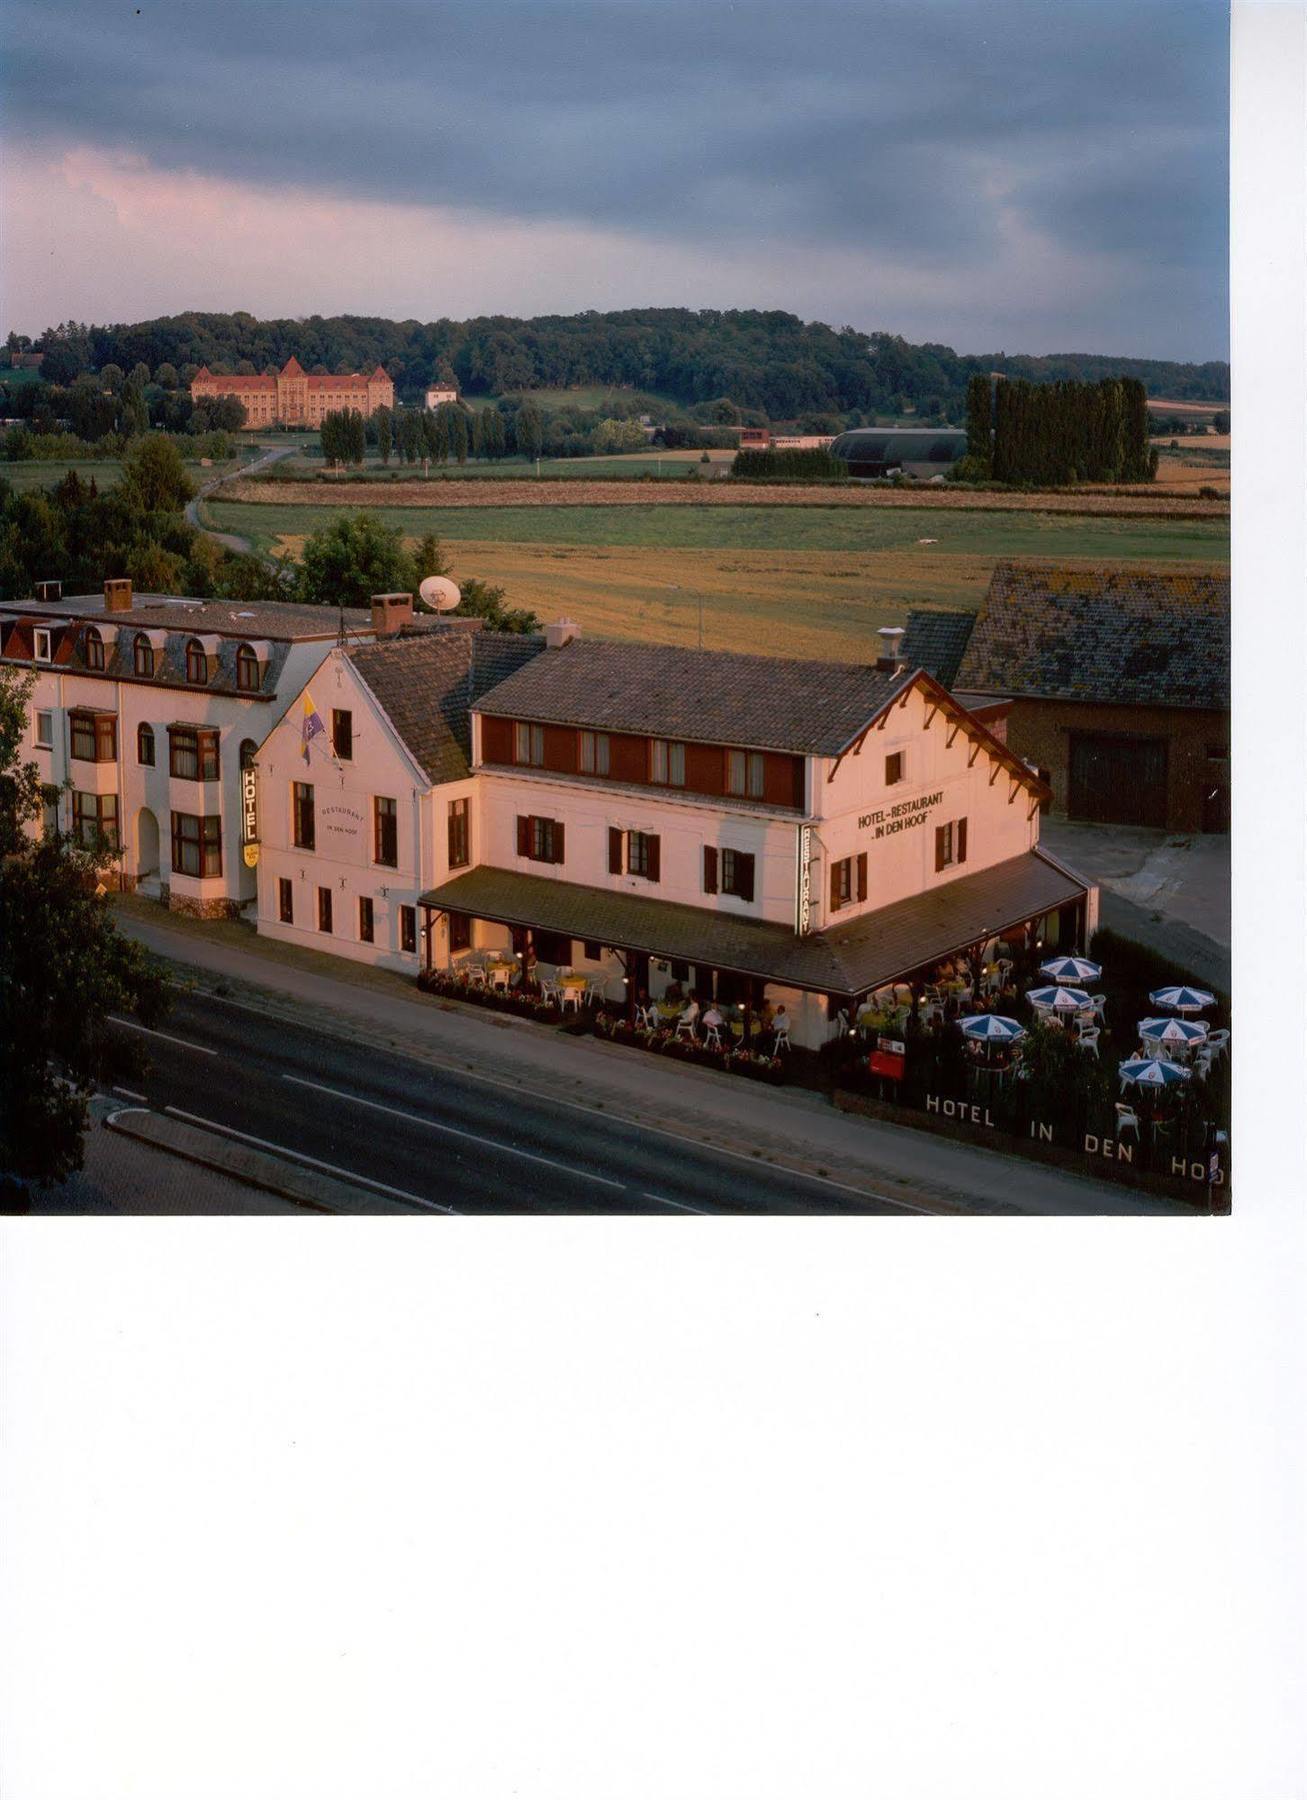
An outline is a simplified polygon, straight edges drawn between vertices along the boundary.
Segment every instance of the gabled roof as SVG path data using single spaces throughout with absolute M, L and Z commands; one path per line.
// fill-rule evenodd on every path
M 868 665 L 812 661 L 718 651 L 577 638 L 531 662 L 485 697 L 479 709 L 489 714 L 681 740 L 717 743 L 801 754 L 838 755 L 912 678 L 911 672 L 887 673 Z
M 998 565 L 956 678 L 958 686 L 979 693 L 1109 704 L 1222 710 L 1229 707 L 1230 583 L 1228 573 L 1196 570 L 1168 571 L 1007 562 Z
M 944 686 L 952 687 L 976 621 L 976 612 L 915 609 L 908 613 L 906 630 L 901 647 L 901 657 L 909 666 L 923 668 Z
M 374 380 L 388 381 L 390 379 L 381 364 L 377 364 L 369 379 Z
M 291 355 L 283 366 L 280 372 L 283 375 L 303 375 L 305 371 L 295 355 Z
M 544 650 L 544 637 L 435 627 L 416 636 L 403 635 L 349 649 L 350 660 L 383 709 L 400 738 L 429 779 L 437 785 L 469 776 L 471 755 L 470 709 L 480 695 Z

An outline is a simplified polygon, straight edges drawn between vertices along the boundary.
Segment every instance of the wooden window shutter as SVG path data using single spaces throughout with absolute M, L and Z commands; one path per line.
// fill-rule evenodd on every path
M 654 835 L 646 837 L 647 853 L 647 879 L 655 883 L 660 882 L 660 836 Z
M 838 910 L 840 905 L 840 885 L 839 864 L 833 860 L 830 865 L 829 904 L 831 912 Z
M 531 822 L 529 816 L 518 815 L 516 820 L 517 836 L 517 852 L 520 856 L 529 857 L 531 850 Z
M 616 828 L 610 828 L 608 835 L 609 851 L 608 862 L 609 872 L 620 875 L 623 871 L 623 834 L 621 830 Z
M 967 818 L 962 818 L 957 825 L 956 840 L 956 861 L 960 864 L 966 861 L 967 851 Z
M 705 893 L 714 894 L 718 891 L 718 852 L 715 846 L 704 846 L 703 885 Z
M 866 901 L 868 894 L 868 858 L 867 853 L 859 853 L 857 857 L 857 897 L 859 901 Z
M 752 853 L 737 853 L 735 858 L 736 878 L 736 892 L 738 897 L 746 901 L 752 901 L 754 897 L 754 884 L 755 858 Z
M 562 864 L 565 859 L 565 828 L 563 822 L 553 822 L 553 863 Z
M 944 868 L 945 827 L 940 826 L 935 828 L 935 861 L 934 865 L 937 872 Z

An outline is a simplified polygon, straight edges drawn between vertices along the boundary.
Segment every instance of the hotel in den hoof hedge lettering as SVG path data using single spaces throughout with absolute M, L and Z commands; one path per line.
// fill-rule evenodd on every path
M 368 641 L 347 637 L 331 649 L 258 749 L 258 929 L 265 934 L 401 969 L 448 969 L 473 952 L 498 948 L 596 973 L 614 1006 L 679 984 L 724 999 L 786 1004 L 794 1042 L 819 1045 L 860 995 L 1002 933 L 1080 944 L 1095 924 L 1096 890 L 1039 848 L 1039 812 L 1048 790 L 1003 741 L 1003 703 L 960 698 L 897 657 L 897 633 L 860 665 L 587 640 L 566 620 L 533 637 L 488 633 L 474 621 L 413 619 L 409 596 L 379 596 Z

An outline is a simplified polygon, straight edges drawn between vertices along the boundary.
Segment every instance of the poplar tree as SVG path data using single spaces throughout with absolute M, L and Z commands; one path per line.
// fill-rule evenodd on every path
M 967 456 L 989 468 L 992 456 L 993 384 L 988 375 L 977 374 L 968 379 L 966 404 Z

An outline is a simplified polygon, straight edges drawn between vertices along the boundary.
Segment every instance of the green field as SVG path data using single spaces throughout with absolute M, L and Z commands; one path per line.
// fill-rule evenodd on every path
M 647 451 L 588 457 L 541 459 L 538 472 L 541 479 L 590 479 L 610 475 L 638 478 L 644 475 L 684 480 L 688 467 L 700 467 L 701 451 Z M 434 465 L 429 479 L 515 479 L 530 480 L 538 478 L 536 462 L 510 456 L 498 462 L 470 461 L 465 464 Z M 364 463 L 355 471 L 383 481 L 393 476 L 405 480 L 421 479 L 421 464 L 403 465 L 394 456 L 388 465 L 383 464 L 375 450 L 369 450 Z M 275 464 L 275 475 L 314 478 L 327 468 L 320 456 L 298 454 Z M 734 449 L 709 452 L 712 463 L 729 465 L 734 460 Z
M 0 463 L 0 477 L 18 492 L 24 493 L 55 486 L 72 469 L 84 483 L 94 478 L 99 491 L 104 492 L 116 486 L 121 474 L 121 462 L 116 460 L 56 461 L 33 461 Z M 239 467 L 238 461 L 216 462 L 205 468 L 197 461 L 187 460 L 186 467 L 192 478 L 198 483 L 235 470 Z
M 1135 519 L 1021 512 L 795 506 L 581 506 L 571 507 L 367 508 L 375 516 L 413 538 L 428 532 L 465 541 L 617 547 L 762 550 L 905 551 L 930 538 L 933 556 L 1032 557 L 1221 562 L 1229 556 L 1229 528 L 1226 520 Z M 270 549 L 283 537 L 301 537 L 325 525 L 331 516 L 316 506 L 214 502 L 205 508 L 214 528 L 249 538 L 261 549 Z

